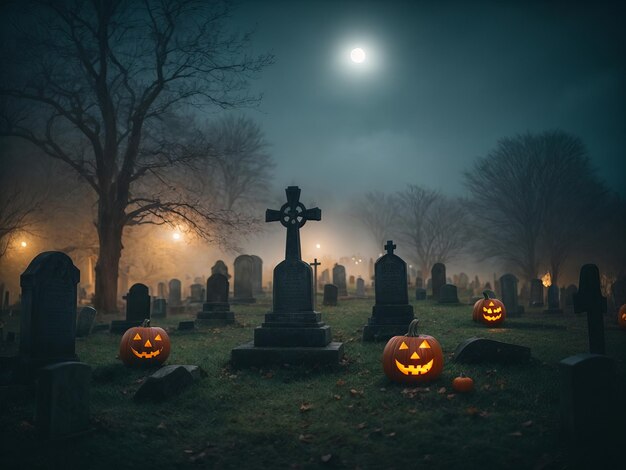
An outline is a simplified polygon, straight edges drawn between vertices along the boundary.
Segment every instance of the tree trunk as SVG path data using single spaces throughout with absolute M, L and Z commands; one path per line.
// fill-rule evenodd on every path
M 117 312 L 118 277 L 119 263 L 122 251 L 123 213 L 110 211 L 101 197 L 99 208 L 98 226 L 99 244 L 99 254 L 95 269 L 96 277 L 94 303 L 96 309 L 105 313 L 110 313 Z

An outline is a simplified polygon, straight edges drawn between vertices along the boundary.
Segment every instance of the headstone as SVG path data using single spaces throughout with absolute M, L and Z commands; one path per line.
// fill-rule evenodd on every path
M 144 319 L 150 319 L 151 303 L 148 287 L 140 283 L 132 285 L 127 295 L 123 297 L 127 301 L 126 312 L 126 320 L 115 320 L 111 322 L 110 329 L 110 333 L 123 333 L 130 328 L 142 325 Z
M 386 341 L 395 336 L 405 334 L 410 323 L 414 318 L 413 307 L 408 303 L 407 265 L 402 259 L 393 253 L 396 247 L 390 239 L 385 246 L 387 253 L 379 258 L 375 264 L 375 304 L 372 311 L 372 315 L 365 326 L 363 332 L 363 341 Z
M 197 313 L 197 319 L 203 321 L 203 323 L 223 323 L 225 324 L 234 323 L 234 313 L 230 311 L 229 296 L 229 282 L 227 277 L 223 274 L 219 273 L 215 273 L 208 278 L 206 288 L 206 301 L 203 305 L 203 310 Z
M 337 286 L 339 294 L 339 296 L 343 297 L 347 297 L 346 274 L 344 265 L 335 264 L 332 270 L 333 284 Z
M 529 307 L 543 307 L 544 303 L 544 287 L 541 279 L 532 279 L 530 287 L 530 296 Z
M 77 362 L 63 362 L 43 367 L 39 372 L 37 387 L 35 419 L 35 425 L 39 433 L 47 439 L 54 439 L 72 436 L 87 431 L 89 424 L 89 402 L 91 374 L 91 367 L 85 363 Z
M 302 261 L 299 230 L 308 220 L 321 220 L 321 212 L 319 208 L 307 209 L 300 201 L 300 187 L 291 186 L 286 189 L 287 202 L 278 210 L 266 210 L 266 222 L 279 221 L 287 230 L 285 259 L 275 267 L 273 274 L 273 310 L 265 315 L 265 322 L 254 330 L 254 341 L 235 348 L 231 351 L 231 361 L 234 366 L 262 366 L 273 363 L 284 364 L 304 363 L 315 364 L 332 363 L 337 364 L 343 355 L 343 343 L 332 342 L 330 326 L 321 321 L 321 314 L 313 310 L 313 273 L 310 265 Z
M 531 357 L 531 350 L 527 347 L 488 339 L 472 337 L 458 345 L 454 353 L 454 361 L 461 363 L 490 363 L 494 362 L 501 363 L 516 363 L 527 362 Z
M 575 313 L 579 313 L 586 312 L 588 321 L 588 332 L 590 349 L 590 353 L 595 354 L 605 354 L 605 348 L 603 316 L 607 311 L 607 298 L 602 296 L 601 292 L 599 272 L 597 266 L 592 264 L 588 264 L 581 267 L 579 282 L 579 290 L 574 296 L 574 305 Z
M 427 292 L 426 289 L 418 287 L 417 289 L 416 287 L 416 300 L 420 301 L 422 300 L 426 300 L 427 296 Z
M 349 279 L 349 285 L 354 286 L 356 281 L 356 280 L 354 275 L 350 275 L 348 279 Z
M 356 297 L 359 298 L 364 298 L 366 297 L 365 290 L 365 282 L 360 276 L 356 281 Z
M 77 297 L 77 285 L 80 279 L 80 272 L 74 265 L 71 259 L 64 253 L 51 251 L 40 253 L 31 262 L 20 278 L 22 293 L 21 301 L 20 358 L 25 367 L 23 371 L 28 376 L 34 368 L 52 363 L 76 360 L 75 346 Z
M 96 315 L 96 309 L 90 306 L 86 306 L 81 309 L 78 315 L 77 321 L 76 332 L 76 337 L 84 337 L 89 336 L 92 330 L 94 323 Z
M 231 276 L 228 274 L 228 269 L 226 265 L 222 260 L 218 260 L 211 269 L 211 274 L 214 274 L 219 273 L 225 275 L 229 280 Z
M 159 282 L 157 286 L 157 298 L 161 299 L 165 299 L 166 297 L 166 284 L 163 282 Z
M 169 286 L 168 305 L 171 307 L 177 307 L 181 306 L 181 281 L 177 279 L 172 279 L 169 282 L 168 288 Z
M 446 284 L 440 287 L 438 303 L 459 303 L 457 292 L 457 287 L 452 284 Z
M 611 294 L 613 298 L 613 305 L 617 311 L 622 305 L 626 304 L 626 278 L 622 278 L 614 282 L 611 287 Z
M 243 303 L 247 304 L 257 302 L 253 295 L 253 276 L 255 268 L 254 265 L 255 263 L 250 255 L 239 255 L 234 262 L 234 288 L 233 303 Z
M 416 277 L 416 281 L 415 281 L 417 289 L 418 288 L 423 288 L 423 281 L 422 277 Z
M 325 284 L 323 294 L 323 306 L 337 306 L 338 302 L 338 289 L 336 285 L 330 284 Z
M 319 281 L 321 285 L 325 285 L 330 283 L 330 276 L 329 271 L 330 270 L 326 269 L 322 271 Z
M 518 294 L 518 279 L 512 274 L 505 274 L 500 277 L 499 283 L 502 296 L 501 298 L 506 310 L 507 316 L 514 316 L 523 314 L 524 312 L 523 306 L 519 305 Z
M 575 285 L 571 284 L 569 285 L 568 285 L 565 291 L 564 302 L 564 307 L 569 308 L 573 309 L 574 303 L 574 296 L 578 291 L 577 287 Z
M 560 307 L 559 297 L 560 291 L 557 285 L 553 284 L 548 287 L 547 299 L 548 305 L 548 309 L 543 311 L 545 313 L 563 313 L 563 311 Z
M 153 318 L 165 318 L 167 315 L 167 301 L 163 298 L 158 298 L 153 300 L 151 316 Z
M 255 255 L 251 255 L 253 263 L 252 274 L 252 292 L 253 296 L 263 294 L 262 276 L 263 266 L 263 262 L 260 257 Z
M 204 301 L 203 296 L 204 298 L 203 291 L 203 286 L 200 284 L 193 283 L 190 287 L 190 302 L 195 303 L 199 303 Z
M 446 269 L 444 263 L 437 263 L 433 265 L 431 272 L 432 286 L 432 291 L 433 299 L 437 300 L 439 299 L 440 291 L 441 287 L 446 284 Z

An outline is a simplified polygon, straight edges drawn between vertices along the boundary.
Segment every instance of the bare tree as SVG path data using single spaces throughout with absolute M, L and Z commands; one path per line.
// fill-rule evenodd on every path
M 557 283 L 563 264 L 576 245 L 583 237 L 583 233 L 597 218 L 599 208 L 604 202 L 606 191 L 595 175 L 581 140 L 571 135 L 558 130 L 534 134 L 529 133 L 500 140 L 495 148 L 487 156 L 476 161 L 472 169 L 465 173 L 465 181 L 470 193 L 469 207 L 472 212 L 474 240 L 477 252 L 485 258 L 499 259 L 529 280 L 537 277 L 540 266 L 549 266 L 553 283 Z
M 369 191 L 352 203 L 351 212 L 353 216 L 365 229 L 370 238 L 375 244 L 377 250 L 381 250 L 387 240 L 392 238 L 391 234 L 398 211 L 396 198 L 392 195 L 387 195 L 379 191 Z
M 269 54 L 251 58 L 244 52 L 250 37 L 232 34 L 225 25 L 231 9 L 227 2 L 187 0 L 129 2 L 120 0 L 83 2 L 43 0 L 23 3 L 4 11 L 0 84 L 0 94 L 8 99 L 0 111 L 0 135 L 23 138 L 40 148 L 46 155 L 66 163 L 96 192 L 98 203 L 96 224 L 99 242 L 99 254 L 96 266 L 95 306 L 105 311 L 116 311 L 117 279 L 124 227 L 135 224 L 182 224 L 210 241 L 216 240 L 221 227 L 235 228 L 240 221 L 229 212 L 216 210 L 187 187 L 185 178 L 171 168 L 189 169 L 200 156 L 191 136 L 177 135 L 173 138 L 172 123 L 181 123 L 181 113 L 211 106 L 226 108 L 254 104 L 256 100 L 245 93 L 246 81 L 274 60 Z
M 401 240 L 412 248 L 423 275 L 427 276 L 435 263 L 440 262 L 445 263 L 461 252 L 465 246 L 467 239 L 465 210 L 457 200 L 451 199 L 436 191 L 419 187 L 415 185 L 409 185 L 406 189 L 397 193 L 398 214 L 395 226 Z
M 208 152 L 212 157 L 208 162 L 214 188 L 218 191 L 222 206 L 227 210 L 239 209 L 244 210 L 243 204 L 250 205 L 256 205 L 266 200 L 270 180 L 271 172 L 274 167 L 271 157 L 267 152 L 268 144 L 259 125 L 248 117 L 227 115 L 210 125 L 206 136 L 209 148 Z

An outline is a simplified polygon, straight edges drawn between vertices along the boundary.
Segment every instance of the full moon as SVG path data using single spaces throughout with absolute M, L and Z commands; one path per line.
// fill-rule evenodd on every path
M 350 56 L 352 61 L 356 63 L 360 63 L 364 61 L 366 57 L 365 52 L 362 48 L 356 48 L 351 51 Z

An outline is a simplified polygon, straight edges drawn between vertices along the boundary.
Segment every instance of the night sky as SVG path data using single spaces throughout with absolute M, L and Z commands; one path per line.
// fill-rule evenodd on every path
M 256 28 L 254 51 L 273 51 L 277 63 L 266 70 L 253 86 L 264 93 L 263 105 L 251 115 L 261 123 L 272 146 L 272 154 L 278 164 L 275 174 L 277 188 L 296 183 L 308 192 L 321 189 L 334 203 L 371 189 L 393 192 L 409 183 L 428 186 L 451 195 L 464 195 L 460 176 L 476 157 L 485 155 L 501 137 L 559 128 L 582 138 L 602 178 L 615 190 L 626 196 L 623 178 L 626 173 L 626 34 L 623 2 L 423 2 L 242 1 L 234 16 L 234 23 L 244 29 Z M 348 55 L 353 47 L 363 47 L 368 57 L 363 64 L 352 63 Z

